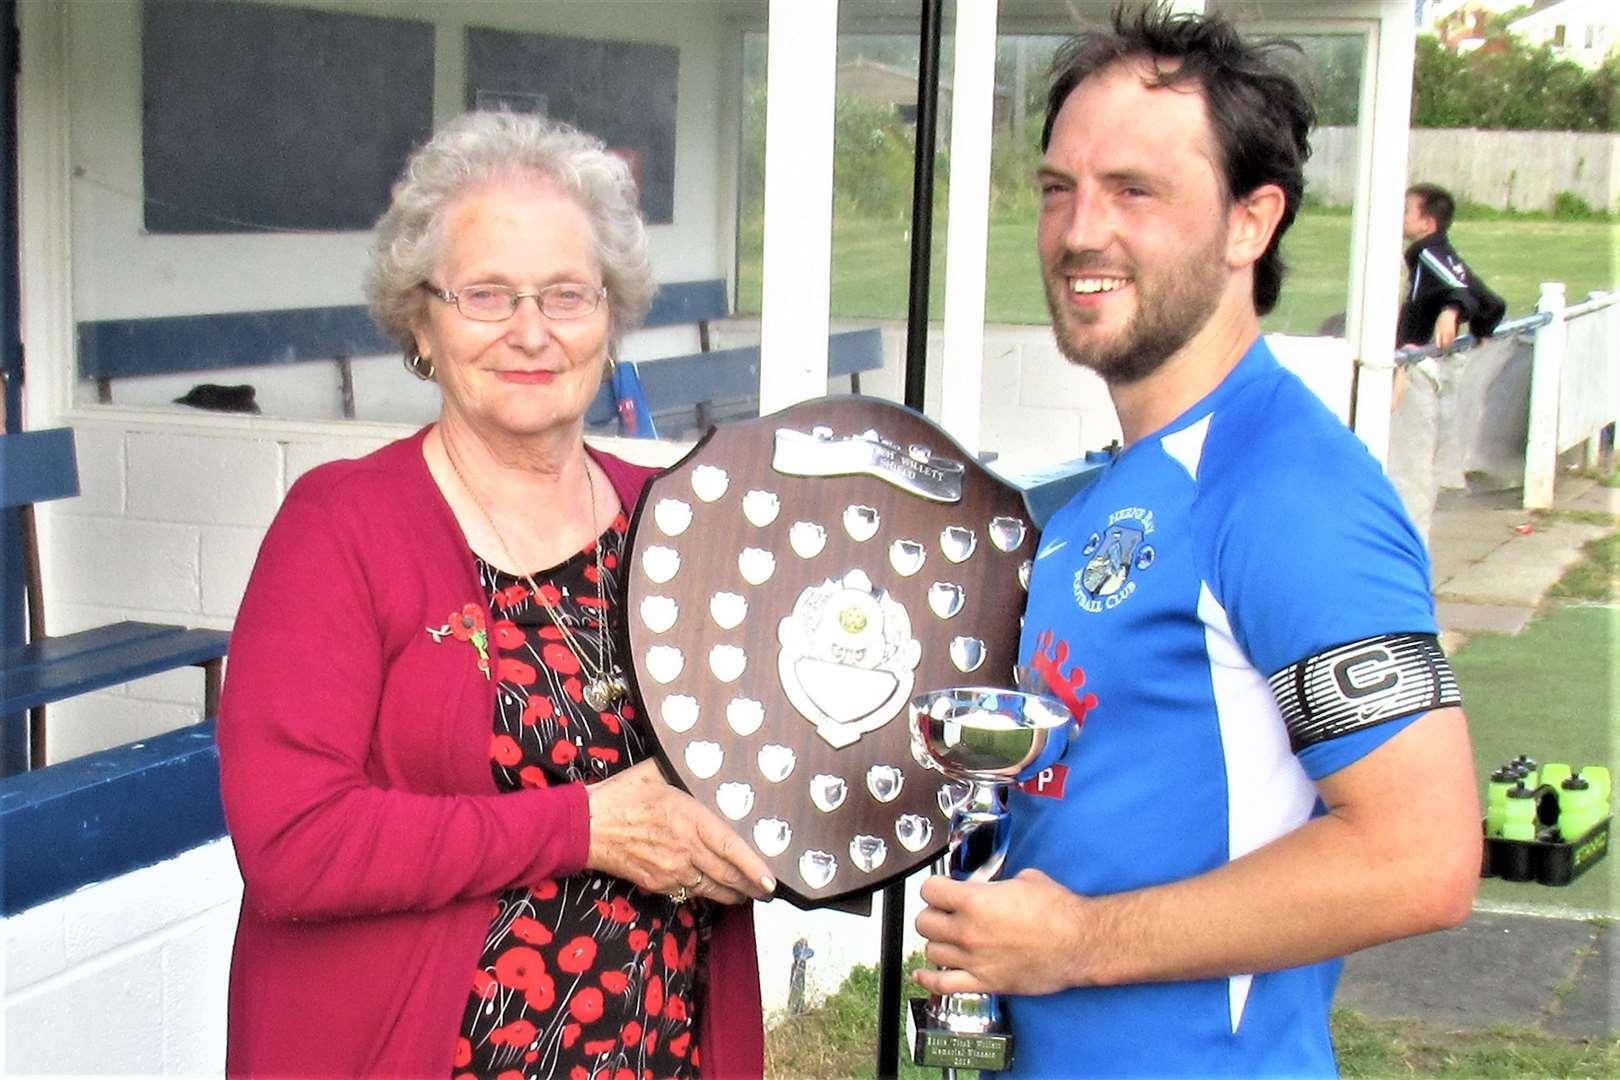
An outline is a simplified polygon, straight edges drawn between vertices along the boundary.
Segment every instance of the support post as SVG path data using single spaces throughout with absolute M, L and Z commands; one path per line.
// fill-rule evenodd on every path
M 1543 282 L 1537 311 L 1551 314 L 1551 320 L 1537 331 L 1533 350 L 1530 381 L 1528 427 L 1525 454 L 1523 503 L 1524 509 L 1543 509 L 1552 507 L 1557 468 L 1559 408 L 1563 366 L 1567 347 L 1567 325 L 1564 318 L 1566 302 L 1564 282 Z
M 838 4 L 771 0 L 768 17 L 764 232 L 759 403 L 762 416 L 826 393 L 830 304 L 832 188 Z
M 919 50 L 908 305 L 904 376 L 904 404 L 920 412 L 924 411 L 936 131 L 943 0 L 922 0 L 919 24 Z M 875 1066 L 876 1080 L 890 1080 L 899 1076 L 900 1011 L 902 1006 L 903 942 L 905 893 L 904 882 L 894 882 L 882 890 L 882 926 L 880 946 L 878 1036 Z
M 1388 459 L 1393 395 L 1393 365 L 1398 307 L 1393 294 L 1393 276 L 1401 265 L 1401 221 L 1406 183 L 1415 34 L 1410 3 L 1385 0 L 1378 5 L 1378 20 L 1369 28 L 1362 74 L 1356 192 L 1352 216 L 1351 282 L 1347 299 L 1347 336 L 1357 361 L 1353 429 L 1375 457 L 1384 463 Z
M 959 0 L 954 31 L 954 85 L 952 98 L 951 171 L 948 205 L 947 253 L 943 319 L 943 347 L 939 423 L 967 450 L 976 455 L 981 449 L 982 385 L 985 309 L 998 0 Z
M 933 193 L 936 150 L 935 141 L 943 0 L 922 0 L 920 20 L 918 73 L 907 324 L 904 377 L 904 404 L 917 411 L 924 412 L 933 212 Z

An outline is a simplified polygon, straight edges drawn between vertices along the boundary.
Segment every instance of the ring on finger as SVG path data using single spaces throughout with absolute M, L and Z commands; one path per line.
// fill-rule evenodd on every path
M 674 903 L 678 905 L 686 902 L 689 895 L 688 887 L 682 885 L 667 894 L 668 898 Z

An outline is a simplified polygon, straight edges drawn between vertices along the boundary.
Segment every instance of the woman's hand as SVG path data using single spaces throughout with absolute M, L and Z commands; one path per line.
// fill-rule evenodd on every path
M 666 782 L 650 759 L 587 787 L 590 816 L 590 845 L 586 868 L 625 879 L 647 891 L 670 894 L 684 888 L 689 895 L 728 904 L 771 897 L 776 884 L 764 862 L 718 815 Z

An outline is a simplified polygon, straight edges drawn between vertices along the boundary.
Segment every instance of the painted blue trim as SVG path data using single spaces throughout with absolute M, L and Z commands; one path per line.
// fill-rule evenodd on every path
M 761 346 L 752 345 L 638 362 L 637 369 L 649 409 L 656 416 L 695 408 L 699 403 L 757 398 L 761 359 Z M 882 368 L 882 330 L 872 328 L 831 334 L 829 338 L 828 377 L 843 377 Z M 615 423 L 617 415 L 609 383 L 606 379 L 585 415 L 587 426 L 598 427 Z
M 229 634 L 223 631 L 134 622 L 119 622 L 64 636 L 52 637 L 0 652 L 0 715 L 57 701 L 181 667 L 200 665 L 227 655 Z
M 18 261 L 17 128 L 19 112 L 16 95 L 16 79 L 8 77 L 0 81 L 0 375 L 0 412 L 4 417 L 4 432 L 20 432 L 22 421 L 21 395 L 24 379 L 23 357 L 20 336 L 20 282 Z M 0 0 L 0 71 L 15 73 L 18 69 L 18 35 L 15 0 Z M 0 596 L 7 599 L 0 609 L 8 623 L 13 615 L 6 589 L 0 589 Z
M 1038 529 L 1043 529 L 1052 516 L 1078 493 L 1097 479 L 1113 455 L 1107 450 L 1086 452 L 1081 458 L 1073 459 L 1034 473 L 1008 479 L 1023 491 L 1025 504 L 1031 520 Z
M 659 327 L 706 322 L 725 318 L 730 314 L 725 282 L 719 278 L 661 284 L 643 323 L 644 327 Z
M 81 378 L 100 379 L 396 354 L 399 347 L 376 328 L 365 307 L 356 305 L 80 322 L 77 327 L 78 364 Z M 726 317 L 729 311 L 725 282 L 718 279 L 669 283 L 660 287 L 643 325 L 650 327 L 700 323 Z
M 213 723 L 207 722 L 0 781 L 0 832 L 5 841 L 0 856 L 0 914 L 12 915 L 79 889 L 173 857 L 225 834 L 225 822 L 220 797 Z
M 77 496 L 80 492 L 73 432 L 68 427 L 12 434 L 0 434 L 0 508 L 8 509 L 45 501 Z
M 112 378 L 397 353 L 397 346 L 378 331 L 363 305 L 82 322 L 77 326 L 79 370 L 82 378 Z

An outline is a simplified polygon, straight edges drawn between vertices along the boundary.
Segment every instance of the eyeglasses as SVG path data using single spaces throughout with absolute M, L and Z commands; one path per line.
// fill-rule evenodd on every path
M 423 282 L 422 287 L 440 300 L 453 304 L 463 316 L 474 321 L 489 322 L 505 321 L 514 315 L 521 300 L 527 297 L 535 298 L 542 314 L 551 319 L 562 320 L 582 318 L 595 312 L 607 295 L 607 289 L 578 283 L 557 283 L 529 292 L 521 292 L 508 286 L 496 284 L 471 284 L 456 292 L 441 289 L 428 282 Z

